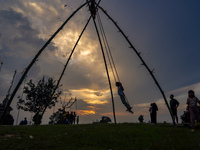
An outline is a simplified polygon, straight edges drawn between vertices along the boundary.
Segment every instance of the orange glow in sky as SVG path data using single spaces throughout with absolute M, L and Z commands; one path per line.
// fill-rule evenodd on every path
M 78 114 L 81 115 L 94 115 L 95 113 L 95 111 L 93 110 L 78 110 Z
M 94 100 L 83 100 L 86 102 L 90 104 L 105 104 L 109 102 L 106 100 L 96 100 L 92 99 Z
M 99 104 L 101 105 L 109 103 L 107 102 L 109 101 L 105 99 L 107 99 L 107 92 L 109 91 L 102 91 L 94 90 L 86 89 L 82 89 L 80 90 L 72 90 L 72 93 L 78 97 L 83 99 L 86 103 L 91 104 Z

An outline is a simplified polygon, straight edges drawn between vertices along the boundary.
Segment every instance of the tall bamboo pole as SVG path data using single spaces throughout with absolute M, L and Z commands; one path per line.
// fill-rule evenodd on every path
M 20 112 L 20 109 L 18 109 L 18 112 L 16 121 L 16 125 L 18 125 L 18 120 Z M 25 77 L 24 82 L 24 86 L 22 87 L 25 87 L 26 79 Z M 23 100 L 23 90 L 22 93 L 21 97 Z
M 90 17 L 86 24 L 79 37 L 77 41 L 74 46 L 73 50 L 72 50 L 70 55 L 65 65 L 64 66 L 63 70 L 60 76 L 56 86 L 52 94 L 53 97 L 53 93 L 54 94 L 56 90 L 59 85 L 62 78 L 62 76 L 63 76 L 67 66 L 68 66 L 68 64 L 73 54 L 75 49 L 78 44 L 78 43 L 80 40 L 83 34 L 91 19 L 91 17 Z
M 107 64 L 104 52 L 101 40 L 98 30 L 94 17 L 93 20 L 96 30 L 97 34 L 100 44 L 101 48 L 104 61 L 107 75 L 110 89 L 112 101 L 113 109 L 114 122 L 116 125 L 116 121 L 115 110 L 114 101 L 112 89 L 111 83 L 108 70 L 107 65 Z

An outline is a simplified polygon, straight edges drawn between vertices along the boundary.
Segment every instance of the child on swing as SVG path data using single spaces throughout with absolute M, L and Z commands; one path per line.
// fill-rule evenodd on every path
M 133 111 L 131 110 L 132 108 L 126 100 L 126 99 L 125 95 L 123 91 L 124 91 L 124 89 L 121 83 L 120 82 L 116 82 L 116 86 L 118 87 L 118 95 L 120 96 L 122 103 L 126 106 L 127 110 L 128 111 L 133 114 Z

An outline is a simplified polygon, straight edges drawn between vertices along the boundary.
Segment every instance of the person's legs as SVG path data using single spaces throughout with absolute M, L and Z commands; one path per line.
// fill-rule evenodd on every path
M 121 100 L 123 104 L 124 104 L 127 109 L 127 111 L 128 111 L 133 114 L 133 111 L 131 110 L 132 108 L 127 102 L 125 98 L 125 96 L 122 96 L 120 95 Z
M 155 124 L 157 124 L 157 112 L 155 112 L 154 119 Z
M 127 110 L 130 110 L 131 109 L 130 105 L 126 102 L 125 97 L 120 95 L 121 100 L 124 105 L 126 106 Z
M 152 114 L 152 123 L 156 124 L 157 122 L 157 118 L 156 120 L 157 114 L 158 113 L 154 112 Z
M 151 123 L 153 123 L 153 117 L 152 113 L 150 113 Z
M 173 109 L 172 111 L 174 118 L 174 120 L 175 118 L 178 125 L 178 118 L 177 113 L 177 109 Z
M 190 118 L 190 120 L 191 128 L 194 129 L 194 115 L 193 108 L 189 108 Z
M 177 115 L 175 116 L 176 120 L 176 121 L 178 125 L 178 116 Z

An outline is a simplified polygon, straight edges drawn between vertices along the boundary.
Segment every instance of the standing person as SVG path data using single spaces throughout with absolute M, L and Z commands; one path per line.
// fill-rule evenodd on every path
M 179 103 L 175 98 L 174 100 L 174 96 L 172 93 L 170 96 L 171 101 L 170 99 L 170 108 L 173 116 L 176 120 L 176 121 L 178 125 L 178 118 L 177 113 L 177 109 L 179 105 Z
M 63 116 L 64 120 L 63 123 L 66 124 L 67 124 L 67 113 L 64 113 Z
M 148 122 L 151 123 L 152 123 L 152 103 L 151 102 L 149 110 L 150 114 L 150 117 L 151 121 Z
M 73 119 L 73 124 L 75 124 L 76 120 L 76 112 L 74 110 Z
M 67 120 L 66 124 L 69 124 L 70 116 L 69 111 L 67 111 L 66 116 Z
M 24 121 L 23 119 L 20 123 L 20 125 L 27 125 L 27 118 L 25 116 Z
M 194 123 L 196 119 L 198 123 L 199 122 L 200 122 L 199 110 L 197 104 L 198 102 L 200 105 L 200 100 L 196 97 L 194 92 L 193 90 L 189 90 L 188 93 L 188 97 L 187 102 L 186 104 L 188 105 L 188 109 L 190 116 L 191 131 L 194 131 Z
M 23 123 L 25 125 L 27 125 L 27 118 L 25 116 Z
M 118 94 L 120 97 L 122 102 L 125 106 L 127 108 L 127 112 L 128 111 L 133 114 L 133 111 L 131 110 L 132 108 L 126 100 L 125 95 L 123 91 L 124 91 L 124 89 L 121 83 L 120 82 L 116 82 L 116 86 L 118 87 Z
M 73 117 L 74 119 L 73 115 L 74 117 L 73 112 L 72 110 L 69 117 L 69 124 L 72 124 L 73 122 Z
M 158 108 L 156 104 L 157 103 L 151 103 L 150 105 L 149 112 L 150 110 L 151 123 L 152 123 L 156 124 L 157 122 L 157 114 Z
M 77 124 L 79 124 L 79 116 L 77 116 Z

